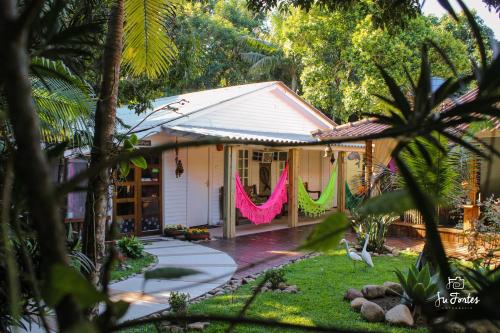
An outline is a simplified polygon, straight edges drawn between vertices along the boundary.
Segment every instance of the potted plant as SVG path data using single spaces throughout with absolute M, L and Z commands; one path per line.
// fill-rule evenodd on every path
M 168 237 L 177 237 L 183 235 L 184 235 L 188 228 L 186 226 L 179 224 L 168 224 L 170 225 L 166 225 L 164 229 L 164 235 Z
M 208 239 L 210 238 L 210 234 L 207 228 L 189 228 L 185 233 L 185 238 L 188 240 L 201 240 Z

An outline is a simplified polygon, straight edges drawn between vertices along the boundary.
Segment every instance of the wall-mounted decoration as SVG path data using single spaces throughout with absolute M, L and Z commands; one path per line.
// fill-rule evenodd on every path
M 224 149 L 224 145 L 222 144 L 216 144 L 216 150 L 219 151 L 223 151 Z
M 183 164 L 182 166 L 182 161 L 178 158 L 179 152 L 179 150 L 177 146 L 175 149 L 175 161 L 176 167 L 175 172 L 176 178 L 180 178 L 182 175 L 184 171 Z M 178 142 L 176 137 L 176 139 L 176 145 Z
M 272 163 L 273 159 L 273 152 L 263 152 L 262 155 L 262 163 Z

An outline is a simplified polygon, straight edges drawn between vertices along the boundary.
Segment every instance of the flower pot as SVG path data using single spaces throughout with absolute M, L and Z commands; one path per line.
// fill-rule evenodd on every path
M 183 230 L 170 229 L 166 229 L 164 232 L 164 235 L 168 237 L 178 237 L 184 235 L 185 231 Z
M 210 235 L 208 234 L 192 234 L 186 233 L 185 236 L 187 240 L 202 240 L 209 239 Z

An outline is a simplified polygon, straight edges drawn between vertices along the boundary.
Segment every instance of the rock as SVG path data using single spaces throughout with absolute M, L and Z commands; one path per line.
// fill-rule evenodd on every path
M 169 332 L 174 333 L 183 333 L 184 331 L 184 329 L 182 327 L 178 326 L 170 326 L 169 328 Z
M 357 297 L 359 298 L 356 298 L 350 302 L 350 305 L 353 310 L 358 312 L 360 311 L 362 306 L 367 301 L 366 299 L 362 297 Z
M 381 297 L 385 295 L 385 289 L 387 289 L 383 286 L 377 285 L 367 285 L 363 287 L 361 291 L 363 295 L 366 299 L 372 299 Z
M 257 279 L 258 276 L 256 274 L 252 274 L 247 277 L 254 279 Z
M 222 290 L 219 291 L 214 294 L 214 295 L 218 296 L 223 295 L 226 293 Z
M 397 249 L 393 249 L 391 252 L 394 256 L 398 256 L 400 253 L 401 252 Z
M 378 256 L 381 254 L 374 252 L 370 254 L 373 256 Z
M 447 323 L 443 326 L 443 331 L 447 333 L 465 333 L 466 331 L 466 330 L 465 326 L 457 322 L 452 321 Z
M 398 296 L 403 295 L 404 291 L 402 287 L 399 283 L 391 282 L 392 281 L 387 281 L 383 283 L 383 286 L 386 288 L 385 293 L 386 295 L 393 296 Z
M 410 311 L 406 305 L 400 304 L 386 312 L 385 316 L 385 320 L 390 324 L 394 325 L 407 326 L 414 326 L 414 320 L 412 315 Z
M 261 292 L 265 292 L 269 290 L 268 288 L 264 286 L 264 287 L 261 288 Z
M 298 290 L 297 286 L 293 285 L 291 285 L 284 289 L 284 292 L 293 293 L 297 293 L 298 291 Z
M 491 321 L 484 319 L 482 320 L 478 320 L 470 321 L 466 322 L 467 332 L 476 333 L 496 333 L 500 332 L 500 329 L 495 326 Z
M 201 331 L 205 329 L 209 324 L 209 322 L 196 322 L 194 323 L 188 324 L 187 327 L 188 329 L 193 330 Z
M 209 294 L 214 295 L 215 295 L 223 289 L 220 288 L 216 288 L 208 292 Z
M 283 290 L 287 288 L 287 284 L 283 282 L 281 282 L 278 284 L 278 288 L 281 290 Z
M 254 279 L 246 277 L 244 279 L 243 277 L 241 284 L 247 284 L 254 281 Z
M 352 288 L 349 288 L 344 296 L 344 299 L 350 301 L 351 301 L 356 298 L 361 297 L 363 297 L 363 295 L 359 290 Z
M 362 304 L 360 312 L 361 312 L 361 317 L 367 321 L 370 322 L 380 322 L 384 320 L 385 316 L 384 311 L 380 306 L 375 303 L 371 302 L 367 300 Z

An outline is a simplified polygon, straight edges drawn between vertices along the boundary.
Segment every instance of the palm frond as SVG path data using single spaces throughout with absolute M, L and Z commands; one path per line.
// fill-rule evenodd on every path
M 92 90 L 87 84 L 71 73 L 71 71 L 60 61 L 55 61 L 43 58 L 34 58 L 31 65 L 32 73 L 30 77 L 33 100 L 38 112 L 41 123 L 41 132 L 45 142 L 72 141 L 77 137 L 79 141 L 89 136 L 84 133 L 91 133 L 90 126 L 90 121 L 93 111 L 94 106 Z
M 168 34 L 165 24 L 166 19 L 175 15 L 175 9 L 177 4 L 176 0 L 171 1 L 161 0 L 125 0 L 125 25 L 124 29 L 125 35 L 124 42 L 123 63 L 125 68 L 129 70 L 131 74 L 136 76 L 145 75 L 149 78 L 154 78 L 166 72 L 177 54 L 177 49 L 173 41 Z

